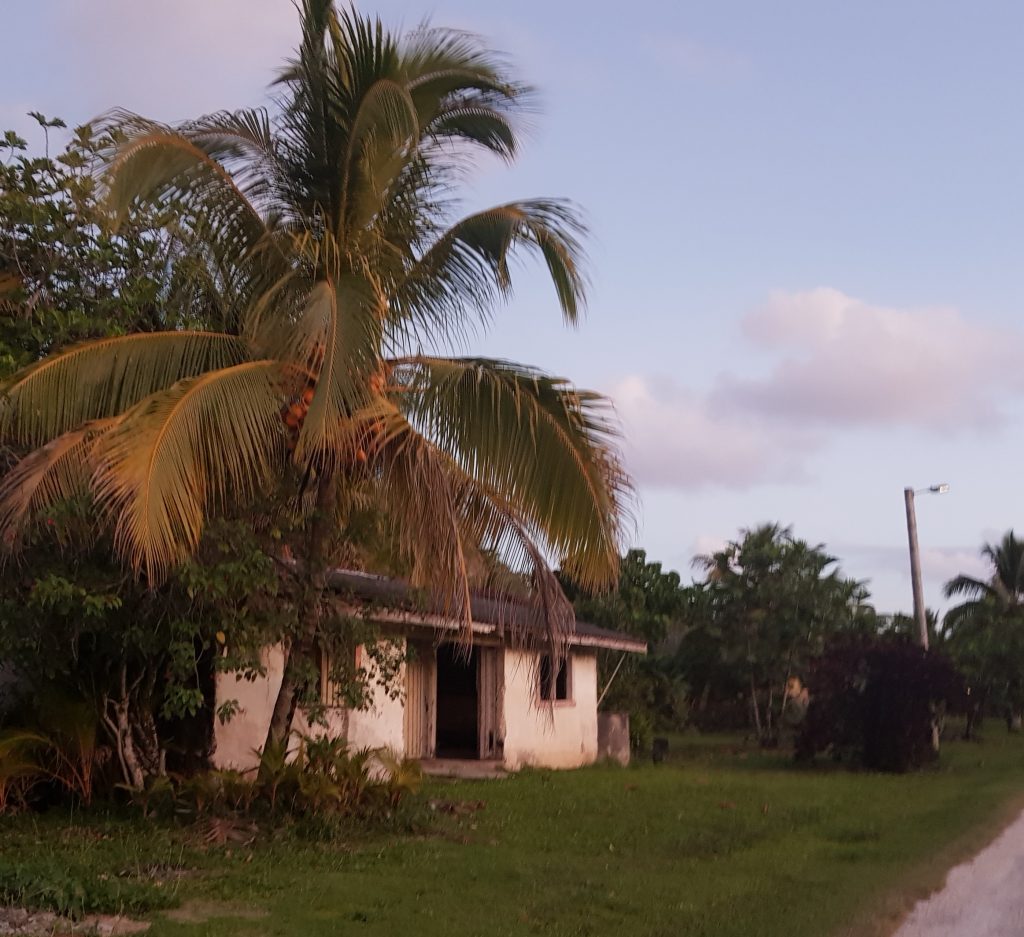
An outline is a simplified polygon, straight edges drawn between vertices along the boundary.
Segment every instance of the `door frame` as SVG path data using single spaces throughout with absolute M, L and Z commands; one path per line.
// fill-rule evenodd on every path
M 482 760 L 504 760 L 504 648 L 498 644 L 480 644 L 477 675 L 478 725 L 478 757 Z
M 434 758 L 436 750 L 436 733 L 437 673 L 436 650 L 432 642 L 408 639 L 408 643 L 415 649 L 416 658 L 406 662 L 404 711 L 403 716 L 403 739 L 406 757 L 415 758 Z

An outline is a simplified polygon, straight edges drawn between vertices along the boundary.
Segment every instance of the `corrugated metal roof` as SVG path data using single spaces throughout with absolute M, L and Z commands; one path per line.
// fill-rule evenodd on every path
M 334 569 L 328 575 L 328 584 L 339 591 L 348 593 L 362 602 L 378 603 L 388 611 L 375 616 L 385 620 L 438 629 L 458 629 L 459 623 L 445 617 L 425 604 L 423 597 L 402 580 L 352 570 Z M 538 608 L 512 599 L 496 599 L 474 594 L 470 599 L 474 632 L 484 634 L 499 633 L 508 628 L 543 630 L 543 614 Z M 575 646 L 616 649 L 636 653 L 647 653 L 647 643 L 634 636 L 577 620 L 568 644 Z

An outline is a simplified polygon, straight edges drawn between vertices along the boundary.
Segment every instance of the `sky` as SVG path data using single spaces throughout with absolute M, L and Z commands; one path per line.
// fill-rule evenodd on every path
M 586 318 L 578 329 L 565 329 L 542 270 L 528 265 L 518 272 L 515 297 L 469 350 L 531 363 L 611 396 L 623 424 L 625 460 L 638 488 L 636 522 L 627 539 L 689 581 L 693 554 L 715 550 L 745 527 L 777 520 L 811 543 L 824 543 L 848 575 L 867 580 L 880 611 L 910 610 L 911 600 L 902 488 L 949 483 L 949 494 L 917 498 L 926 603 L 942 609 L 941 583 L 960 571 L 984 576 L 979 548 L 1019 522 L 1024 442 L 1024 125 L 1019 116 L 1024 77 L 1024 7 L 1016 0 L 860 0 L 735 0 L 614 3 L 520 0 L 513 4 L 450 0 L 419 3 L 380 0 L 360 7 L 401 29 L 424 21 L 478 32 L 539 90 L 540 109 L 517 165 L 483 164 L 466 194 L 466 210 L 522 196 L 564 196 L 585 211 L 591 288 Z M 36 109 L 78 124 L 116 105 L 169 121 L 264 102 L 266 85 L 295 44 L 297 16 L 287 0 L 4 0 L 5 54 L 0 69 L 0 129 L 13 128 L 40 144 L 25 112 Z

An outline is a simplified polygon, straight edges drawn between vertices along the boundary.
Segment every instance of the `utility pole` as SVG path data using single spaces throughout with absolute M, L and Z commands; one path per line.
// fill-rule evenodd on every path
M 926 611 L 924 602 L 915 505 L 915 489 L 908 487 L 904 489 L 911 570 L 914 613 L 918 634 L 918 644 L 927 651 L 929 647 L 929 640 Z M 933 714 L 931 730 L 933 750 L 937 753 L 939 749 L 939 726 Z M 943 494 L 949 491 L 949 484 L 938 484 L 920 490 L 932 493 Z
M 927 651 L 929 644 L 926 611 L 924 603 L 915 504 L 915 490 L 910 487 L 904 489 L 909 546 L 913 600 L 913 610 L 918 632 L 918 644 Z

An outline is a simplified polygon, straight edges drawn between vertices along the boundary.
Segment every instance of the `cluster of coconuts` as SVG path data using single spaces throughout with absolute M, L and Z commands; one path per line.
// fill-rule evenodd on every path
M 280 408 L 281 416 L 288 433 L 288 451 L 293 452 L 307 414 L 314 397 L 316 386 L 316 378 L 310 378 L 302 392 Z M 368 387 L 375 396 L 383 393 L 386 387 L 387 379 L 384 373 L 378 372 L 371 375 L 368 381 Z M 365 463 L 368 457 L 366 450 L 360 446 L 355 453 L 356 462 Z M 379 431 L 381 427 L 376 425 L 375 429 Z

